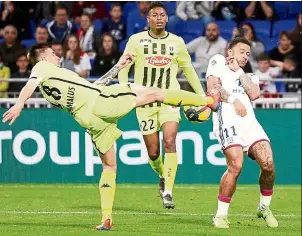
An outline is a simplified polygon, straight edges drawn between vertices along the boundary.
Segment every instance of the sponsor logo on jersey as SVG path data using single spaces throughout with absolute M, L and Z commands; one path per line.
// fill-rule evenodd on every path
M 151 39 L 140 39 L 140 44 L 147 45 L 145 44 L 150 44 L 152 42 Z
M 159 56 L 149 56 L 151 57 L 147 57 L 146 59 L 149 64 L 156 66 L 165 66 L 171 63 L 172 59 L 168 58 L 169 57 Z

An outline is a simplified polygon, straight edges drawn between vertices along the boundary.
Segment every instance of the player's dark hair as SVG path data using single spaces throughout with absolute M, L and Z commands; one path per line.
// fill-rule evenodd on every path
M 153 1 L 155 2 L 151 2 L 149 7 L 149 11 L 147 12 L 149 12 L 153 9 L 158 7 L 161 8 L 162 8 L 167 12 L 166 6 L 161 2 L 159 1 Z
M 246 38 L 242 37 L 237 37 L 233 39 L 232 39 L 229 44 L 228 47 L 228 49 L 231 49 L 239 43 L 242 43 L 247 45 L 251 47 L 251 43 Z
M 111 10 L 115 7 L 119 7 L 121 10 L 122 8 L 121 4 L 117 2 L 113 2 L 110 7 L 110 11 Z
M 38 58 L 41 52 L 44 52 L 48 47 L 49 49 L 49 44 L 47 43 L 40 43 L 33 45 L 29 50 L 27 57 L 29 61 L 33 66 L 39 62 Z
M 261 53 L 261 55 L 260 53 L 258 57 L 257 55 L 257 61 L 270 61 L 270 59 L 269 55 L 265 53 Z

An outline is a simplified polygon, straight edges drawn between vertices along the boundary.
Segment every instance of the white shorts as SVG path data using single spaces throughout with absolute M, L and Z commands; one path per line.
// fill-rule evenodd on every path
M 270 142 L 269 138 L 262 127 L 254 116 L 241 117 L 237 115 L 229 115 L 223 118 L 218 112 L 217 116 L 218 124 L 214 126 L 218 128 L 213 131 L 218 140 L 221 146 L 223 151 L 231 147 L 237 146 L 241 146 L 244 152 L 248 152 L 246 153 L 249 154 L 250 149 L 257 143 L 261 141 L 266 141 Z

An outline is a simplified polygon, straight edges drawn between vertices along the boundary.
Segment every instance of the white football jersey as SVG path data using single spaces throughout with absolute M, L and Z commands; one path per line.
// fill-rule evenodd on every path
M 226 58 L 223 55 L 217 54 L 210 59 L 207 70 L 206 75 L 206 79 L 210 76 L 214 76 L 219 78 L 221 82 L 222 86 L 229 94 L 234 96 L 240 100 L 245 107 L 247 111 L 247 115 L 244 120 L 256 119 L 254 113 L 252 104 L 248 96 L 245 92 L 238 77 L 236 78 L 235 72 L 230 69 L 226 62 Z M 241 117 L 236 114 L 233 104 L 222 102 L 220 111 L 222 116 L 225 119 L 235 119 L 239 121 Z M 218 129 L 219 123 L 218 117 L 216 111 L 213 114 L 213 122 L 214 128 L 213 126 L 214 131 Z M 253 83 L 259 85 L 259 79 L 256 75 L 252 74 L 247 74 Z

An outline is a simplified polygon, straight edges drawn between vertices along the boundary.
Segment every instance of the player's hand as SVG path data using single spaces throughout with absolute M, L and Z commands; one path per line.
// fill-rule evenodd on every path
M 128 66 L 135 58 L 135 54 L 133 53 L 124 53 L 126 54 L 122 55 L 117 64 L 117 65 L 119 68 L 120 69 L 121 69 Z
M 227 56 L 226 61 L 230 69 L 236 72 L 236 71 L 240 69 L 240 67 L 237 60 L 233 57 L 228 57 Z
M 3 114 L 3 123 L 7 123 L 5 122 L 10 121 L 9 125 L 12 125 L 14 122 L 19 116 L 23 108 L 23 105 L 16 103 L 16 104 Z
M 241 116 L 242 117 L 246 116 L 247 114 L 246 108 L 245 107 L 241 102 L 239 99 L 235 99 L 234 104 L 233 102 L 235 110 L 237 115 Z

